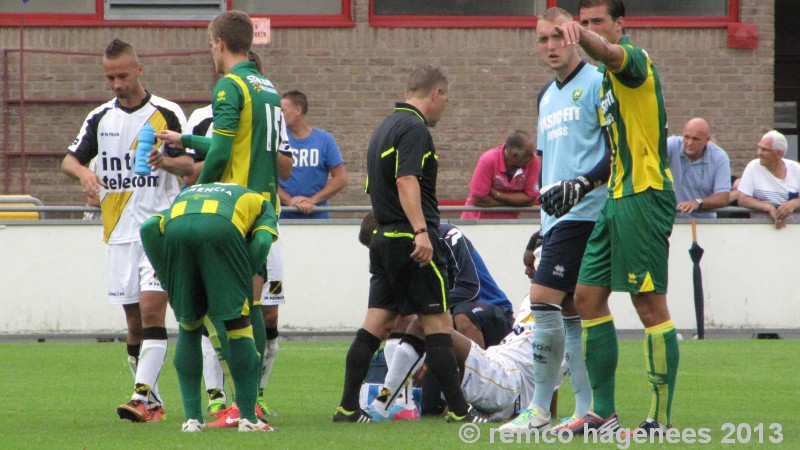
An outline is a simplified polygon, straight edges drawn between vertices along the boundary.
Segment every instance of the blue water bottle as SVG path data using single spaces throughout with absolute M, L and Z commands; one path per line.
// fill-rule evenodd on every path
M 145 122 L 139 130 L 138 138 L 138 142 L 135 154 L 135 162 L 134 173 L 137 175 L 151 175 L 151 168 L 148 166 L 147 161 L 149 154 L 153 147 L 155 142 L 155 131 L 149 122 Z

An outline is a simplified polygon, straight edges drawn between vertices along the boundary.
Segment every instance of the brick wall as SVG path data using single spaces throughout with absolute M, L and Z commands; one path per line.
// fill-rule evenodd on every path
M 427 63 L 441 65 L 451 78 L 450 103 L 443 119 L 433 131 L 440 153 L 440 199 L 466 198 L 471 172 L 480 153 L 503 142 L 506 132 L 517 127 L 535 133 L 536 114 L 535 101 L 540 88 L 552 75 L 536 52 L 534 29 L 376 29 L 368 27 L 368 0 L 354 0 L 354 29 L 272 29 L 272 46 L 255 48 L 265 61 L 265 73 L 281 92 L 300 88 L 310 100 L 309 122 L 334 133 L 347 163 L 351 183 L 331 204 L 366 205 L 369 199 L 363 194 L 365 151 L 371 132 L 403 96 L 403 88 L 410 66 Z M 141 58 L 144 65 L 143 85 L 156 94 L 182 103 L 187 115 L 210 95 L 214 80 L 205 28 L 26 28 L 22 34 L 25 48 L 90 52 L 99 56 L 78 56 L 28 53 L 24 55 L 25 96 L 29 99 L 56 99 L 50 103 L 6 104 L 7 130 L 0 152 L 20 152 L 20 117 L 24 115 L 24 152 L 61 152 L 73 141 L 86 114 L 110 95 L 104 84 L 99 55 L 111 37 L 118 36 L 134 44 L 140 54 L 190 52 L 199 54 Z M 633 41 L 648 50 L 661 73 L 671 133 L 680 134 L 685 120 L 698 115 L 710 121 L 715 141 L 729 152 L 735 175 L 755 156 L 755 145 L 762 133 L 773 125 L 774 1 L 740 0 L 741 22 L 760 25 L 759 46 L 756 50 L 726 49 L 726 29 L 711 28 L 629 29 Z M 59 172 L 61 156 L 29 156 L 25 165 L 25 190 L 49 204 L 83 204 L 83 197 L 77 184 Z M 1 188 L 20 193 L 21 158 L 10 157 L 7 178 L 5 165 L 0 172 Z M 10 98 L 19 98 L 19 53 L 7 54 Z M 21 45 L 19 28 L 0 28 L 0 49 L 16 49 Z

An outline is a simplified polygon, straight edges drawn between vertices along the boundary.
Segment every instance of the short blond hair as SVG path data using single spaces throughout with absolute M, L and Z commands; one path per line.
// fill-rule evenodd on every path
M 555 22 L 556 19 L 560 17 L 564 18 L 568 21 L 572 21 L 573 17 L 569 12 L 562 8 L 556 7 L 552 7 L 547 9 L 539 16 L 539 20 L 543 20 L 549 22 Z

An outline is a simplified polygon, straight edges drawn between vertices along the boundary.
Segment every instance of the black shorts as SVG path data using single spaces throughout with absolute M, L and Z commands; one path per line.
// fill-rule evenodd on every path
M 533 283 L 568 293 L 574 293 L 586 245 L 596 222 L 582 221 L 561 221 L 552 227 L 542 238 L 542 252 L 538 267 L 532 280 Z
M 513 313 L 506 309 L 495 305 L 476 300 L 471 301 L 461 302 L 451 308 L 451 315 L 464 314 L 482 332 L 485 346 L 486 347 L 497 345 L 511 332 L 514 321 Z
M 422 267 L 410 257 L 414 247 L 414 234 L 406 223 L 397 226 L 383 225 L 379 226 L 370 245 L 370 271 L 371 275 L 368 307 L 392 310 L 402 315 L 415 314 L 429 314 L 446 312 L 448 308 L 449 292 L 449 284 L 443 243 L 436 234 L 436 228 L 429 226 L 428 234 L 433 248 L 433 256 L 430 263 Z

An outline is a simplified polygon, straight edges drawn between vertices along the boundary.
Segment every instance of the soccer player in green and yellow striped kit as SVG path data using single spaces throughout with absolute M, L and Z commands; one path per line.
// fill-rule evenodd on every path
M 211 183 L 191 186 L 178 195 L 170 208 L 147 220 L 140 228 L 144 249 L 156 272 L 170 296 L 170 303 L 180 325 L 174 360 L 178 376 L 185 412 L 184 431 L 200 431 L 204 427 L 201 400 L 202 355 L 201 344 L 203 319 L 207 315 L 212 320 L 223 323 L 227 332 L 228 363 L 236 390 L 236 400 L 241 409 L 241 417 L 238 422 L 239 431 L 271 431 L 269 424 L 254 415 L 260 363 L 250 320 L 252 305 L 252 276 L 263 268 L 271 244 L 277 237 L 277 220 L 274 207 L 258 193 L 234 184 Z
M 167 132 L 158 134 L 158 138 L 167 141 L 171 146 L 191 148 L 204 156 L 205 160 L 197 183 L 225 182 L 238 184 L 260 193 L 277 209 L 279 205 L 277 194 L 279 172 L 285 179 L 291 171 L 292 159 L 288 154 L 289 147 L 279 96 L 272 83 L 257 70 L 257 62 L 248 58 L 253 36 L 253 24 L 248 15 L 240 11 L 228 11 L 217 16 L 208 26 L 209 45 L 217 73 L 224 76 L 216 83 L 212 99 L 213 129 L 212 138 Z M 256 345 L 260 354 L 264 352 L 268 336 L 264 324 L 263 316 L 252 315 Z M 238 416 L 238 408 L 232 408 L 210 427 L 233 427 Z M 260 293 L 266 277 L 266 273 L 254 278 L 254 291 Z M 255 309 L 262 308 L 260 295 L 253 298 Z M 277 336 L 277 323 L 272 325 L 273 341 Z
M 669 425 L 679 359 L 679 351 L 676 331 L 666 301 L 669 241 L 676 208 L 676 203 L 666 150 L 667 121 L 659 75 L 647 53 L 624 35 L 624 5 L 622 0 L 580 0 L 579 5 L 580 22 L 573 21 L 557 26 L 567 45 L 580 45 L 590 57 L 602 63 L 601 107 L 612 151 L 611 175 L 608 183 L 609 196 L 587 244 L 574 297 L 582 321 L 586 365 L 593 392 L 592 411 L 569 427 L 574 433 L 614 431 L 620 427 L 614 402 L 615 374 L 618 358 L 617 336 L 608 302 L 611 291 L 629 292 L 635 308 L 645 328 L 645 355 L 648 380 L 652 392 L 650 409 L 646 420 L 638 426 L 648 433 L 663 432 Z

